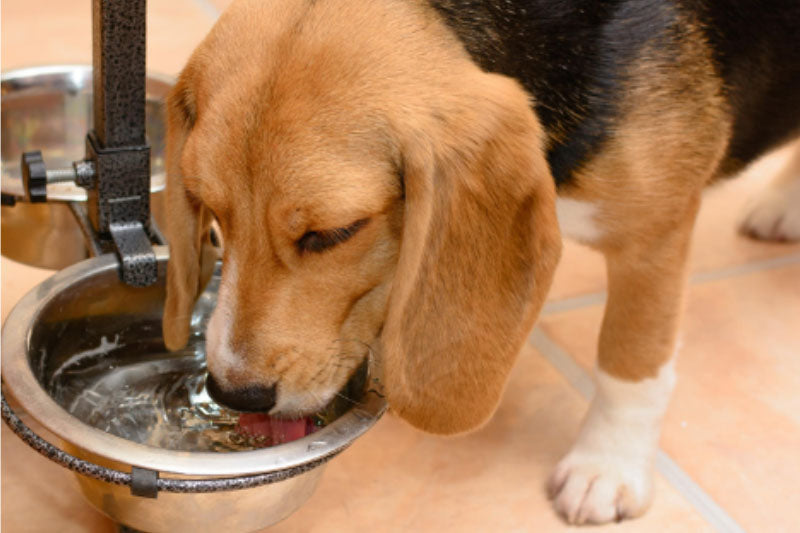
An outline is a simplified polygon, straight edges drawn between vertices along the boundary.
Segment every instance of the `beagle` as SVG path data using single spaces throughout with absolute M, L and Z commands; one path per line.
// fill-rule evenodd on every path
M 168 234 L 171 252 L 163 329 L 166 346 L 175 350 L 187 342 L 191 309 L 215 258 L 208 237 L 210 223 L 217 221 L 225 240 L 218 304 L 207 329 L 209 387 L 225 404 L 291 418 L 323 408 L 368 356 L 394 413 L 422 430 L 450 435 L 483 425 L 496 408 L 510 370 L 542 306 L 560 256 L 562 232 L 603 252 L 608 266 L 608 299 L 599 342 L 597 391 L 574 447 L 557 466 L 548 486 L 556 509 L 571 523 L 599 523 L 640 515 L 651 502 L 654 460 L 661 422 L 675 379 L 671 362 L 676 346 L 690 237 L 704 186 L 737 171 L 760 154 L 800 133 L 800 4 L 795 0 L 529 0 L 240 0 L 232 4 L 189 60 L 168 100 Z M 800 194 L 797 178 L 786 178 L 746 224 L 750 231 L 766 237 L 798 237 Z

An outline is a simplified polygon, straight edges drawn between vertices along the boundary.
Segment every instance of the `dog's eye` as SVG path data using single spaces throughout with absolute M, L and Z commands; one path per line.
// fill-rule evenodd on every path
M 357 232 L 369 222 L 368 217 L 357 221 L 347 227 L 329 230 L 315 231 L 310 231 L 304 234 L 296 243 L 299 252 L 321 252 L 348 240 Z

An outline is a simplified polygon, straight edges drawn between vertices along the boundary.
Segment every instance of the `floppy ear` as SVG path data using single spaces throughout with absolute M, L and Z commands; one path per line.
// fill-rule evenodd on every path
M 414 426 L 434 433 L 456 433 L 475 428 L 487 420 L 497 407 L 508 375 L 546 296 L 560 255 L 561 241 L 555 214 L 554 183 L 543 154 L 543 136 L 525 92 L 511 79 L 481 73 L 465 101 L 463 96 L 432 113 L 432 119 L 418 119 L 417 130 L 402 141 L 405 188 L 405 210 L 402 243 L 382 337 L 381 370 L 390 407 Z
M 189 335 L 191 314 L 196 298 L 211 277 L 217 254 L 209 239 L 209 228 L 213 219 L 209 211 L 195 198 L 188 195 L 183 183 L 181 168 L 181 159 L 185 142 L 194 120 L 194 103 L 185 74 L 171 92 L 167 101 L 167 142 L 166 151 L 167 191 L 167 216 L 166 235 L 169 243 L 170 255 L 167 270 L 167 292 L 163 320 L 163 336 L 166 347 L 171 350 L 177 350 L 186 345 Z

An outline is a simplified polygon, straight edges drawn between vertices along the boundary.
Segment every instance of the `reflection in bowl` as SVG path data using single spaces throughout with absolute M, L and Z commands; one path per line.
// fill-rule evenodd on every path
M 15 70 L 2 74 L 2 112 L 1 116 L 2 192 L 18 197 L 24 196 L 20 165 L 22 152 L 40 149 L 48 170 L 70 168 L 74 161 L 84 159 L 86 135 L 92 126 L 92 67 L 77 65 L 56 65 Z M 87 257 L 81 232 L 67 206 L 53 201 L 86 201 L 87 195 L 85 190 L 71 183 L 56 183 L 47 186 L 48 204 L 17 203 L 14 207 L 2 205 L 2 254 L 20 262 L 44 268 L 60 269 Z M 151 148 L 151 193 L 163 191 L 165 182 L 164 165 L 165 127 L 163 113 L 163 101 L 173 82 L 169 77 L 149 74 L 146 83 L 146 136 Z M 153 194 L 151 204 L 156 220 L 160 221 L 163 201 L 160 194 Z

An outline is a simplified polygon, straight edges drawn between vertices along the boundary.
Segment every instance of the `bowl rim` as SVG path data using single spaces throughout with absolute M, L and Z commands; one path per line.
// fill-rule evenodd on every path
M 387 410 L 387 401 L 376 391 L 368 390 L 362 403 L 352 408 L 333 422 L 314 433 L 292 442 L 257 450 L 233 452 L 193 452 L 161 449 L 127 440 L 89 426 L 70 414 L 50 397 L 35 377 L 27 359 L 32 326 L 41 313 L 56 296 L 77 283 L 93 276 L 119 270 L 119 261 L 114 254 L 106 254 L 82 261 L 58 272 L 29 291 L 12 309 L 2 327 L 2 376 L 5 387 L 28 414 L 39 423 L 58 437 L 96 455 L 122 463 L 170 474 L 193 476 L 231 476 L 248 475 L 288 470 L 332 456 L 340 452 L 371 427 Z M 157 261 L 167 261 L 168 247 L 156 245 L 155 250 Z

